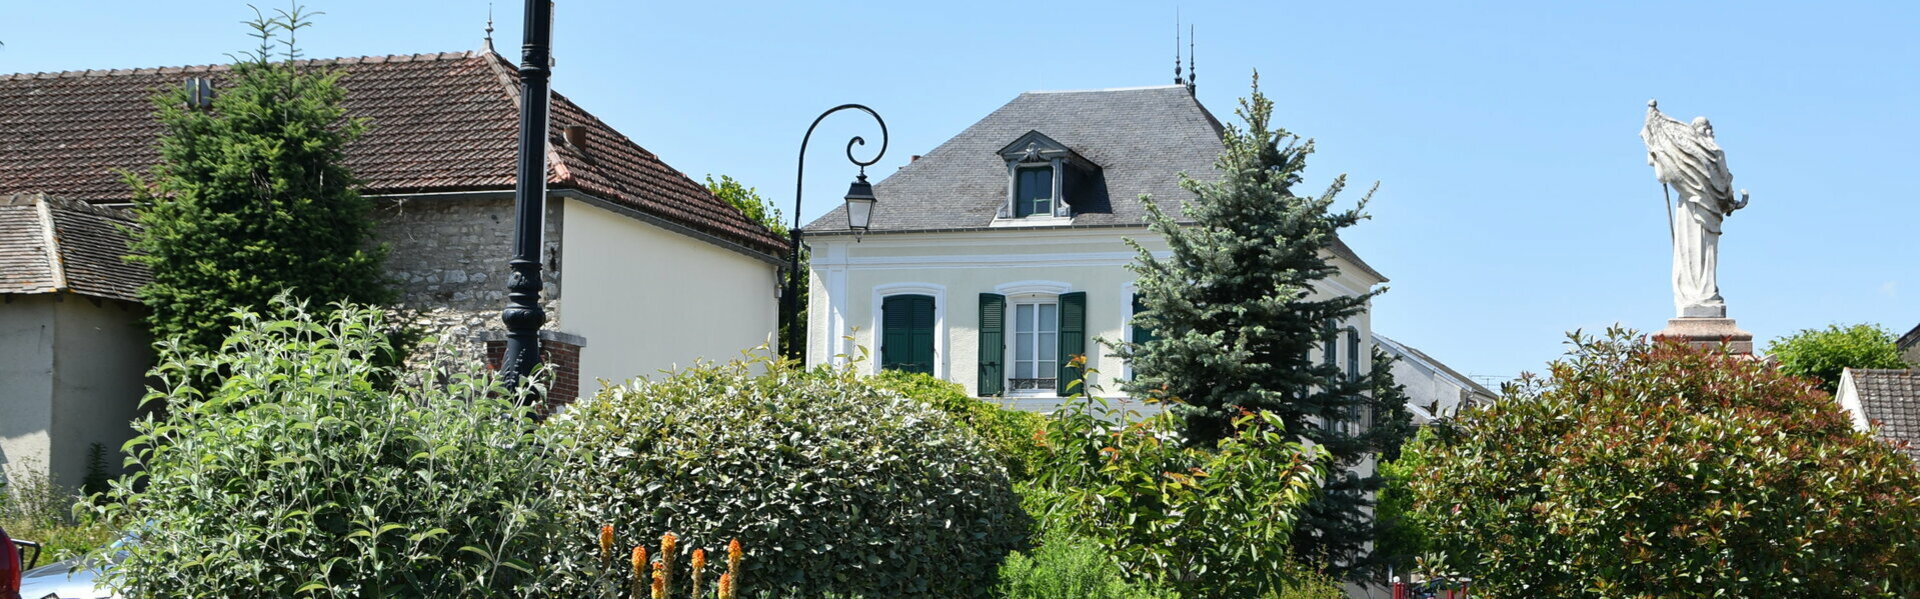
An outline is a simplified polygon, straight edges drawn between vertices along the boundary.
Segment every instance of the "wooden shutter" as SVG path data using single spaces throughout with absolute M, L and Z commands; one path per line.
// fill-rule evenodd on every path
M 1061 395 L 1072 393 L 1086 394 L 1086 390 L 1077 385 L 1070 388 L 1070 382 L 1083 380 L 1083 369 L 1073 367 L 1070 363 L 1071 357 L 1086 354 L 1086 335 L 1085 324 L 1086 292 L 1074 292 L 1060 295 L 1058 299 L 1059 306 L 1057 391 Z
M 1005 321 L 1006 299 L 1004 295 L 987 293 L 981 293 L 979 297 L 978 379 L 977 394 L 983 396 L 1000 395 L 1004 393 L 1005 373 L 1004 367 L 1005 347 Z
M 934 354 L 934 297 L 923 295 L 895 295 L 884 298 L 882 306 L 881 363 L 883 369 L 932 374 Z
M 1131 320 L 1132 334 L 1132 343 L 1139 344 L 1150 342 L 1156 339 L 1152 329 L 1139 323 L 1137 319 L 1138 315 L 1145 311 L 1139 295 L 1137 293 L 1132 296 L 1132 313 L 1135 320 Z

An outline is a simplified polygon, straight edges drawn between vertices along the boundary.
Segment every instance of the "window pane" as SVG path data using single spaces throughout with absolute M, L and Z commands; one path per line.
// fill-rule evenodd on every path
M 1039 333 L 1039 357 L 1044 358 L 1048 358 L 1057 356 L 1057 333 L 1049 332 Z
M 1016 307 L 1016 331 L 1033 331 L 1034 323 L 1034 311 L 1036 306 L 1032 304 L 1018 304 Z
M 1015 360 L 1018 361 L 1034 360 L 1034 333 L 1026 332 L 1021 332 L 1016 334 L 1015 347 Z
M 1016 362 L 1014 372 L 1014 378 L 1036 378 L 1033 376 L 1034 362 Z
M 1041 304 L 1036 307 L 1039 309 L 1038 316 L 1037 331 L 1049 332 L 1057 330 L 1058 320 L 1056 304 Z
M 1017 170 L 1015 198 L 1016 216 L 1022 217 L 1033 214 L 1051 214 L 1052 180 L 1052 167 L 1040 167 L 1038 168 L 1022 168 Z

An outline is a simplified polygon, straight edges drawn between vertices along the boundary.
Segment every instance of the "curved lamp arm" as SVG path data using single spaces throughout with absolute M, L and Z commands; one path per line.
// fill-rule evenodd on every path
M 846 147 L 847 159 L 860 168 L 861 178 L 864 182 L 864 168 L 878 162 L 887 150 L 889 138 L 885 122 L 875 111 L 866 106 L 858 104 L 843 104 L 828 110 L 818 116 L 808 128 L 801 143 L 796 170 L 796 187 L 793 216 L 793 225 L 790 230 L 791 248 L 787 287 L 782 296 L 783 311 L 787 316 L 788 327 L 784 344 L 784 354 L 789 358 L 800 362 L 804 365 L 805 356 L 801 346 L 805 333 L 799 325 L 799 289 L 801 277 L 799 260 L 801 252 L 801 212 L 804 187 L 805 158 L 812 134 L 820 123 L 829 116 L 843 110 L 854 109 L 867 113 L 878 123 L 882 136 L 882 143 L 878 151 L 871 159 L 864 161 L 857 159 L 853 152 L 855 146 L 865 146 L 864 137 L 856 136 L 850 139 Z

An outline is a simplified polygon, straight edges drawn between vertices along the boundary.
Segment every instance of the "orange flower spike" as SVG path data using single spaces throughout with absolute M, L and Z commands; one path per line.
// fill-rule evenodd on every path
M 722 575 L 718 582 L 718 593 L 719 599 L 734 599 L 734 592 L 731 573 Z
M 677 536 L 670 532 L 661 536 L 661 543 L 662 585 L 666 587 L 671 587 L 671 579 L 677 556 Z
M 702 599 L 701 590 L 704 572 L 706 565 L 706 553 L 703 549 L 697 548 L 692 552 L 691 565 L 691 598 L 696 599 Z
M 647 571 L 647 565 L 649 562 L 647 550 L 645 546 L 635 546 L 632 551 L 631 564 L 633 575 L 637 578 L 641 578 L 645 576 Z
M 666 599 L 666 589 L 664 569 L 664 565 L 658 561 L 653 564 L 653 574 L 651 591 L 653 599 Z
M 606 524 L 601 527 L 600 531 L 599 542 L 603 561 L 611 559 L 614 537 L 614 529 L 612 525 Z
M 728 549 L 728 573 L 733 574 L 736 580 L 739 575 L 743 553 L 743 549 L 741 544 L 737 538 L 730 541 Z

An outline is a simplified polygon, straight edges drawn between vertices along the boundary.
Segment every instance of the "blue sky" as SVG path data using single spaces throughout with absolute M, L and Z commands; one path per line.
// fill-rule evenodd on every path
M 1909 190 L 1920 134 L 1920 3 L 1665 2 L 1550 3 L 1348 2 L 918 2 L 862 3 L 601 2 L 562 0 L 556 16 L 555 87 L 692 176 L 726 172 L 790 204 L 795 151 L 805 127 L 819 111 L 843 102 L 867 103 L 886 117 L 895 137 L 876 174 L 889 173 L 1025 90 L 1134 86 L 1170 83 L 1174 12 L 1198 26 L 1200 100 L 1226 121 L 1257 68 L 1283 127 L 1318 140 L 1309 188 L 1345 171 L 1360 188 L 1381 181 L 1368 221 L 1345 233 L 1350 244 L 1394 281 L 1375 305 L 1375 330 L 1423 349 L 1467 373 L 1503 377 L 1539 368 L 1562 351 L 1563 332 L 1620 323 L 1654 331 L 1671 315 L 1668 247 L 1660 193 L 1636 136 L 1649 97 L 1675 117 L 1709 116 L 1752 205 L 1727 220 L 1719 277 L 1733 317 L 1761 340 L 1828 323 L 1874 322 L 1902 332 L 1920 322 L 1920 211 Z M 0 73 L 213 63 L 250 45 L 240 21 L 252 15 L 243 2 L 12 1 L 0 5 Z M 312 57 L 449 51 L 479 48 L 489 4 L 483 0 L 313 0 L 308 7 L 326 12 L 300 41 Z M 849 113 L 822 126 L 810 163 L 806 219 L 832 208 L 853 172 L 838 154 L 844 139 L 873 129 Z M 519 2 L 496 4 L 498 46 L 517 59 Z

